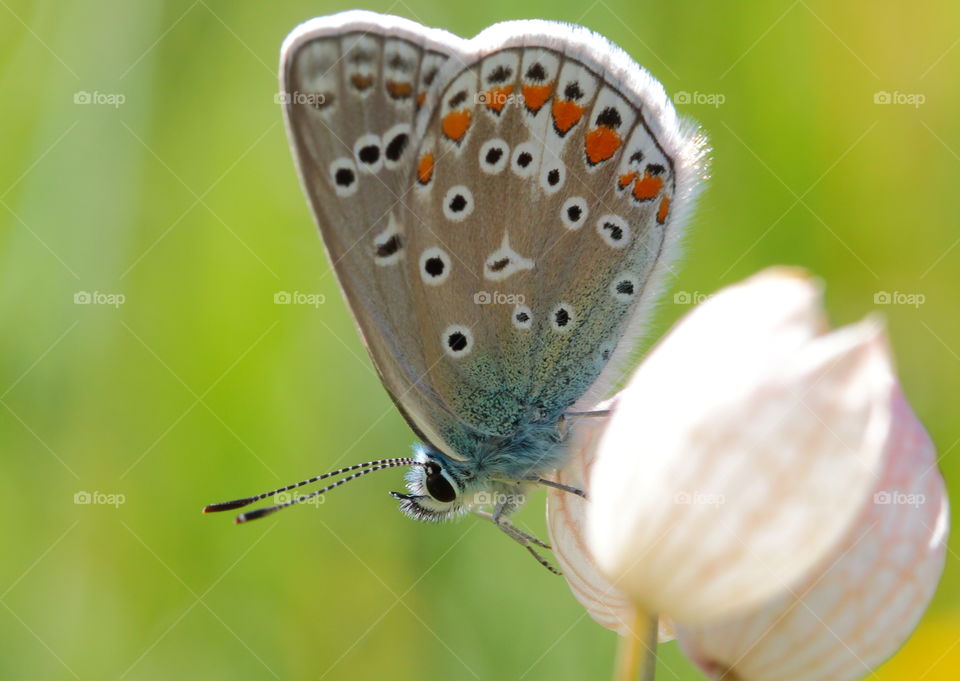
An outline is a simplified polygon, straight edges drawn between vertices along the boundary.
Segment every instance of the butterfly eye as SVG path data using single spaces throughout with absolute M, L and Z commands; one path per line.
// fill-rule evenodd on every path
M 435 464 L 428 464 L 426 467 L 426 476 L 425 483 L 427 491 L 435 500 L 442 502 L 451 502 L 456 499 L 457 493 L 454 487 L 443 473 L 439 465 Z

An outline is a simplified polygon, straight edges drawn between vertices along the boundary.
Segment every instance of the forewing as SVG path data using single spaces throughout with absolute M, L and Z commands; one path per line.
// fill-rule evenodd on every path
M 442 447 L 436 423 L 455 419 L 430 387 L 416 319 L 420 313 L 408 291 L 420 282 L 409 282 L 407 270 L 399 265 L 409 256 L 403 204 L 408 200 L 416 147 L 416 118 L 440 69 L 462 45 L 460 38 L 398 18 L 356 11 L 313 20 L 297 28 L 283 44 L 280 76 L 288 133 L 301 180 L 322 235 L 332 265 L 380 376 L 397 405 L 423 439 Z

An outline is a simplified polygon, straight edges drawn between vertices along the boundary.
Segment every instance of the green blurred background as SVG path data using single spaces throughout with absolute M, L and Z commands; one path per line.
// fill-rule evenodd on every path
M 0 0 L 0 241 L 0 498 L 0 679 L 592 679 L 609 677 L 616 638 L 586 617 L 561 579 L 553 578 L 498 532 L 476 520 L 427 528 L 400 516 L 386 491 L 400 487 L 400 473 L 384 473 L 309 507 L 243 527 L 199 514 L 200 506 L 371 457 L 403 455 L 413 438 L 379 385 L 339 296 L 296 180 L 274 94 L 277 53 L 284 35 L 302 20 L 350 7 L 336 2 L 289 0 L 273 3 L 188 0 L 165 2 Z M 960 495 L 957 404 L 960 369 L 958 182 L 960 178 L 960 7 L 956 3 L 790 2 L 491 1 L 387 0 L 364 5 L 470 36 L 498 20 L 537 17 L 582 23 L 618 43 L 662 80 L 668 91 L 718 95 L 678 107 L 704 124 L 714 146 L 713 177 L 691 229 L 686 264 L 674 289 L 697 297 L 775 263 L 803 264 L 826 279 L 829 311 L 842 324 L 877 309 L 887 317 L 906 392 L 938 445 L 948 483 Z M 960 575 L 955 535 L 941 589 L 915 636 L 876 678 L 956 679 L 960 668 Z M 663 647 L 660 678 L 701 678 L 671 643 Z M 278 290 L 324 294 L 323 306 L 273 304 Z M 654 337 L 690 308 L 670 298 L 657 314 Z M 874 305 L 878 291 L 923 295 L 923 305 Z M 124 496 L 120 506 L 74 504 L 81 491 Z M 79 291 L 125 297 L 120 306 L 74 304 Z M 520 516 L 526 526 L 544 534 L 540 496 Z M 910 103 L 875 104 L 880 91 L 914 96 Z

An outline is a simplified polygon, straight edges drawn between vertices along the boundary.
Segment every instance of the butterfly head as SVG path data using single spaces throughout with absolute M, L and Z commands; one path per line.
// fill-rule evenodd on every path
M 390 492 L 393 497 L 401 501 L 400 509 L 407 515 L 419 520 L 432 522 L 450 519 L 481 507 L 495 508 L 505 515 L 512 512 L 525 503 L 525 486 L 518 483 L 495 479 L 478 471 L 471 463 L 454 459 L 432 448 L 419 444 L 414 447 L 414 464 L 406 476 L 408 493 Z
M 401 511 L 416 519 L 427 521 L 439 521 L 464 513 L 469 505 L 464 502 L 468 476 L 462 465 L 434 449 L 419 444 L 414 447 L 414 458 L 416 463 L 406 475 L 406 480 L 408 493 L 390 492 L 393 497 L 401 501 Z

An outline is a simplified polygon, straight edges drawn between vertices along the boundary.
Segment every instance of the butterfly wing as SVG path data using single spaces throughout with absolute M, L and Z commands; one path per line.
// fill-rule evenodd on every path
M 471 41 L 462 63 L 449 61 L 427 99 L 429 110 L 419 121 L 418 169 L 409 215 L 407 271 L 430 383 L 462 421 L 482 433 L 507 436 L 544 413 L 555 416 L 577 401 L 585 408 L 605 396 L 631 350 L 675 256 L 683 224 L 704 173 L 704 141 L 693 126 L 680 120 L 659 83 L 605 39 L 588 31 L 548 22 L 512 22 L 492 27 Z
M 603 396 L 625 359 L 668 270 L 703 169 L 703 142 L 692 127 L 680 121 L 658 82 L 606 40 L 585 30 L 547 22 L 517 22 L 495 25 L 470 42 L 399 19 L 363 12 L 350 12 L 313 21 L 294 31 L 284 44 L 281 71 L 287 125 L 299 172 L 338 277 L 384 385 L 413 428 L 431 445 L 456 458 L 461 437 L 510 436 L 524 423 Z
M 414 319 L 417 314 L 412 297 L 403 293 L 412 287 L 405 269 L 396 265 L 405 257 L 406 243 L 402 213 L 409 192 L 415 147 L 415 119 L 437 74 L 445 63 L 462 48 L 463 40 L 442 31 L 429 29 L 399 18 L 357 10 L 312 20 L 295 29 L 282 45 L 280 77 L 286 124 L 300 178 L 339 281 L 382 381 L 403 414 L 423 439 L 444 446 L 435 429 L 438 420 L 455 420 L 423 379 L 427 368 Z

